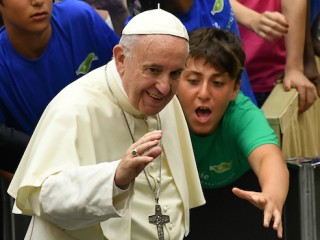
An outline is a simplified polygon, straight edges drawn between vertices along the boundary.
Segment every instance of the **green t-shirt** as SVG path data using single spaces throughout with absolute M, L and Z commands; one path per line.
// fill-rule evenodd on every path
M 249 154 L 256 148 L 264 144 L 274 144 L 279 145 L 277 138 L 273 130 L 269 125 L 262 111 L 253 104 L 250 99 L 245 96 L 240 92 L 237 98 L 234 102 L 230 103 L 224 115 L 222 120 L 217 128 L 212 134 L 205 136 L 201 136 L 190 133 L 200 178 L 201 182 L 203 188 L 218 188 L 229 184 L 235 181 L 250 169 L 248 158 Z

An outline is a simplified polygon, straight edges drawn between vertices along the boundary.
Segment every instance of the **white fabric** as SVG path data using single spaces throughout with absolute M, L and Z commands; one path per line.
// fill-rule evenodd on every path
M 132 18 L 125 27 L 122 32 L 122 35 L 146 34 L 160 34 L 171 35 L 183 38 L 188 41 L 189 37 L 187 31 L 185 27 L 179 19 L 172 14 L 168 12 L 161 9 L 155 9 L 146 11 L 140 13 Z
M 121 195 L 121 193 L 129 195 L 124 191 L 119 191 L 119 189 L 113 189 L 113 178 L 114 172 L 119 162 L 115 161 L 110 163 L 102 163 L 94 165 L 82 166 L 62 171 L 58 174 L 49 176 L 43 183 L 40 194 L 40 201 L 45 212 L 44 217 L 50 218 L 53 222 L 65 229 L 77 229 L 99 223 L 107 218 L 114 217 L 124 216 L 127 211 L 129 204 L 126 197 L 121 201 L 115 202 L 115 209 L 109 207 L 113 205 L 113 199 Z M 80 212 L 79 211 L 79 203 L 85 203 Z M 61 191 L 61 189 L 68 189 L 68 191 Z M 59 198 L 57 202 L 56 198 L 57 194 Z M 86 188 L 85 192 L 81 188 Z M 63 199 L 62 203 L 60 199 Z M 65 217 L 67 214 L 68 218 Z
M 106 23 L 113 31 L 114 29 L 110 15 L 109 14 L 105 20 Z
M 151 196 L 149 188 L 142 172 L 126 191 L 117 192 L 114 188 L 113 178 L 118 161 L 131 144 L 131 139 L 121 111 L 112 96 L 106 83 L 105 67 L 101 67 L 89 73 L 67 87 L 54 98 L 45 111 L 34 133 L 8 190 L 9 194 L 15 198 L 17 208 L 13 211 L 31 215 L 35 214 L 29 228 L 27 239 L 65 240 L 82 239 L 157 239 L 156 226 L 148 223 L 148 216 L 154 214 L 154 200 Z M 166 236 L 171 239 L 179 239 L 189 231 L 189 208 L 205 204 L 199 180 L 187 127 L 179 102 L 176 97 L 159 113 L 162 120 L 164 154 L 163 159 L 163 186 L 160 199 L 164 214 L 168 214 L 172 220 L 164 229 Z M 115 81 L 110 68 L 115 67 L 114 60 L 108 64 L 108 77 L 112 90 L 117 96 L 128 118 L 130 127 L 136 140 L 153 127 L 146 125 L 146 121 L 155 117 L 146 117 L 132 106 Z M 147 169 L 154 178 L 156 173 L 151 166 Z M 140 201 L 145 203 L 141 208 Z

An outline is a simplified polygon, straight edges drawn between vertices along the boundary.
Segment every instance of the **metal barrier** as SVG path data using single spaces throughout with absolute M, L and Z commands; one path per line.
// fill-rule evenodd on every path
M 287 162 L 293 164 L 297 165 L 299 168 L 299 185 L 300 219 L 300 240 L 317 240 L 317 233 L 319 221 L 317 218 L 317 210 L 320 206 L 317 206 L 316 201 L 316 190 L 315 171 L 316 167 L 320 164 L 320 158 L 296 158 L 292 159 L 288 159 Z

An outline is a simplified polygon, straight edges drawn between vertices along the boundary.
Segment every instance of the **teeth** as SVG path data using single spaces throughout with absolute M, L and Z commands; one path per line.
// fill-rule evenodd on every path
M 151 93 L 149 93 L 150 96 L 157 99 L 161 99 L 162 98 L 158 96 Z
M 206 107 L 199 107 L 199 109 L 204 110 L 209 109 Z

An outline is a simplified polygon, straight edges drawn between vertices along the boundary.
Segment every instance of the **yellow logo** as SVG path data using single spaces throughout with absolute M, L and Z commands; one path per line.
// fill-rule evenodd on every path
M 232 162 L 222 162 L 222 163 L 218 165 L 210 166 L 210 171 L 215 171 L 217 173 L 222 173 L 228 171 L 230 168 L 231 170 L 232 164 Z

